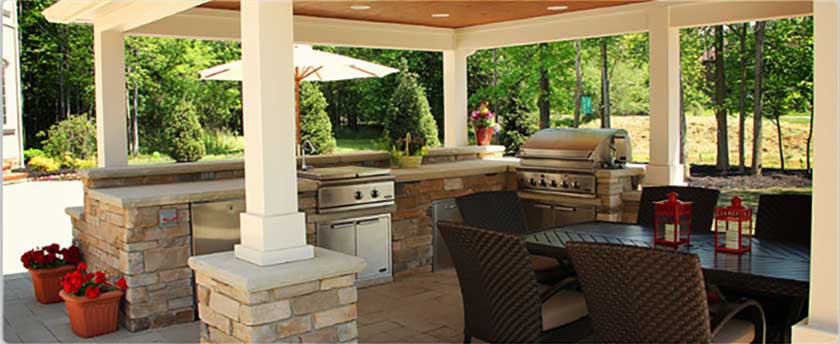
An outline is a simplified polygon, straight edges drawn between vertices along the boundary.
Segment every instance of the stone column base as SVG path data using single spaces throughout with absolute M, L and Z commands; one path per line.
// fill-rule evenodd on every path
M 258 266 L 235 258 L 233 251 L 190 258 L 189 265 L 195 270 L 202 343 L 301 342 L 353 342 L 357 340 L 357 292 L 355 284 L 355 274 L 363 269 L 366 263 L 360 258 L 351 256 L 315 247 L 315 258 L 271 266 Z

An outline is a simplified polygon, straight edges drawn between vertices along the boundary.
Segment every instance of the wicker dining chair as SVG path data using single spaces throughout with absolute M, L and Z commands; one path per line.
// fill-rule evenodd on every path
M 712 309 L 716 310 L 714 318 L 711 314 L 699 258 L 692 254 L 655 249 L 598 243 L 567 242 L 566 247 L 578 272 L 578 278 L 584 293 L 591 316 L 595 340 L 599 342 L 640 343 L 747 343 L 756 341 L 764 342 L 765 324 L 763 310 L 757 302 L 748 300 L 735 304 L 716 303 Z M 737 316 L 748 316 L 749 321 L 733 318 Z
M 760 195 L 759 199 L 755 231 L 755 237 L 766 239 L 799 243 L 806 246 L 810 246 L 811 240 L 811 223 L 812 199 L 811 195 L 793 194 L 783 194 L 779 195 Z
M 520 199 L 515 191 L 490 191 L 476 193 L 459 197 L 455 200 L 464 223 L 468 226 L 516 235 L 523 235 L 529 232 L 526 216 Z M 567 277 L 572 273 L 567 265 L 553 258 L 536 255 L 532 255 L 530 259 L 537 276 L 537 280 L 542 283 L 553 284 Z
M 712 227 L 714 219 L 714 213 L 720 194 L 719 190 L 706 188 L 683 186 L 652 186 L 643 188 L 637 216 L 637 224 L 651 228 L 654 224 L 654 202 L 660 201 L 666 199 L 668 194 L 672 192 L 677 193 L 680 200 L 693 202 L 692 206 L 691 229 L 692 233 L 709 233 Z
M 541 291 L 529 262 L 527 249 L 518 236 L 446 222 L 439 222 L 438 227 L 452 255 L 463 299 L 465 343 L 469 343 L 473 337 L 488 342 L 571 342 L 579 340 L 591 333 L 583 294 L 574 289 L 574 282 L 561 283 L 547 290 Z

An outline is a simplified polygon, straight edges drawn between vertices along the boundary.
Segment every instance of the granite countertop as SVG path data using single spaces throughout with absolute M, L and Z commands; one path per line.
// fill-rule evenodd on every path
M 101 201 L 120 207 L 125 208 L 164 205 L 239 198 L 245 198 L 245 189 L 244 178 L 233 179 L 166 184 L 147 185 L 94 189 L 88 190 L 88 196 Z M 298 192 L 308 192 L 317 190 L 317 182 L 310 180 L 298 179 Z
M 518 166 L 520 160 L 513 158 L 501 158 L 499 159 L 472 160 L 444 163 L 439 163 L 423 165 L 418 168 L 406 169 L 394 168 L 390 171 L 395 177 L 397 183 L 419 181 L 431 179 L 449 178 L 476 175 L 502 173 L 511 171 L 513 167 Z

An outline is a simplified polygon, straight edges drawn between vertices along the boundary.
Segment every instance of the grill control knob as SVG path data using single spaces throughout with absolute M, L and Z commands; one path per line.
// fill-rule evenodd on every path
M 579 183 L 577 182 L 572 182 L 571 185 L 571 187 L 576 189 L 579 188 Z
M 558 186 L 558 184 L 556 180 L 552 180 L 550 183 L 550 186 L 553 188 L 557 188 Z
M 564 180 L 563 182 L 562 180 L 561 186 L 564 188 L 568 188 L 568 182 Z
M 360 191 L 356 191 L 354 194 L 354 198 L 357 200 L 362 200 L 363 196 L 362 192 Z
M 380 196 L 380 192 L 377 190 L 375 189 L 371 191 L 370 196 L 373 198 L 378 198 Z
M 537 185 L 537 181 L 535 179 L 531 178 L 529 182 L 530 185 L 535 186 Z
M 546 187 L 547 185 L 547 183 L 543 178 L 540 182 L 540 186 L 542 187 Z

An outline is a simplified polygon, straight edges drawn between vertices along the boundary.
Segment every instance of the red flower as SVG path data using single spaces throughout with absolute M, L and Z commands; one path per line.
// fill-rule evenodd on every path
M 33 258 L 32 259 L 32 255 L 33 251 L 31 250 L 26 252 L 21 256 L 21 262 L 23 263 L 24 267 L 28 269 L 31 267 Z
M 93 287 L 91 287 L 87 288 L 85 295 L 89 298 L 94 299 L 92 298 L 97 298 L 100 294 L 100 288 L 97 286 Z
M 101 284 L 105 282 L 106 281 L 106 277 L 105 273 L 101 271 L 97 271 L 95 274 L 95 277 L 94 282 L 97 284 Z
M 48 253 L 54 254 L 58 253 L 60 248 L 59 244 L 55 243 L 52 244 L 44 248 Z
M 65 292 L 73 294 L 77 293 L 84 283 L 82 279 L 82 274 L 76 270 L 65 275 L 62 279 L 61 283 L 63 288 Z
M 121 279 L 117 280 L 116 284 L 120 289 L 125 290 L 128 288 L 127 283 L 124 278 L 119 278 Z
M 87 267 L 86 263 L 82 262 L 83 263 L 79 263 L 76 270 L 79 271 L 84 271 L 88 268 Z
M 46 265 L 47 263 L 47 259 L 43 251 L 39 250 L 32 252 L 32 257 L 35 262 L 39 265 Z
M 68 264 L 78 264 L 81 260 L 81 254 L 79 248 L 75 246 L 71 246 L 60 251 L 64 261 Z

